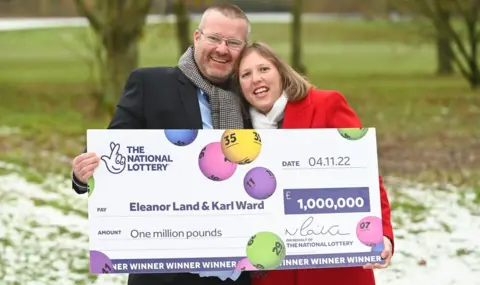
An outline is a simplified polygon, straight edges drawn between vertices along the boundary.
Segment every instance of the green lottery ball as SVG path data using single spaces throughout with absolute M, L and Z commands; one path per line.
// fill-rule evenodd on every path
M 368 131 L 368 128 L 339 128 L 338 131 L 342 137 L 343 137 L 349 140 L 358 140 L 364 137 Z
M 92 194 L 94 190 L 95 185 L 95 181 L 93 177 L 93 176 L 88 179 L 88 196 L 92 195 Z
M 284 243 L 280 237 L 274 233 L 270 232 L 259 232 L 251 237 L 248 242 L 246 250 L 246 254 L 248 259 L 253 266 L 260 270 L 272 270 L 276 268 L 281 265 L 286 255 L 286 251 Z

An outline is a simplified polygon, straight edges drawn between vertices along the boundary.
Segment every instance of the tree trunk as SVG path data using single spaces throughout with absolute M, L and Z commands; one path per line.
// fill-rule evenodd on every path
M 445 33 L 442 28 L 437 26 L 436 29 L 436 39 L 437 61 L 437 75 L 451 75 L 454 73 L 453 62 L 453 50 L 451 41 L 449 37 Z M 444 11 L 439 13 L 441 18 L 443 22 L 449 22 L 451 17 L 449 12 Z
M 301 35 L 302 31 L 301 26 L 301 18 L 302 14 L 303 0 L 293 0 L 292 13 L 293 20 L 291 26 L 291 41 L 292 45 L 291 54 L 292 67 L 298 72 L 302 74 L 306 74 L 306 69 L 302 62 L 301 58 L 302 52 L 302 39 Z
M 449 38 L 439 35 L 437 35 L 436 43 L 437 57 L 437 74 L 442 76 L 447 75 L 453 75 L 454 71 L 452 60 L 452 55 L 453 51 Z
M 187 7 L 185 1 L 186 0 L 175 0 L 173 6 L 174 4 L 174 9 L 176 17 L 176 32 L 179 51 L 180 57 L 191 44 L 190 25 L 190 20 Z
M 93 93 L 98 96 L 97 102 L 98 106 L 97 110 L 102 109 L 102 113 L 111 116 L 114 114 L 118 100 L 122 93 L 127 79 L 131 72 L 138 66 L 139 56 L 138 44 L 144 29 L 146 22 L 146 18 L 150 10 L 152 0 L 98 0 L 94 1 L 80 0 L 75 0 L 76 7 L 80 15 L 84 16 L 89 20 L 90 26 L 95 33 L 98 41 L 101 45 L 101 49 L 95 52 L 95 56 L 98 61 L 99 67 L 99 73 L 101 90 Z
M 105 60 L 101 75 L 103 86 L 103 95 L 100 102 L 102 109 L 106 111 L 109 116 L 114 114 L 118 100 L 122 93 L 126 81 L 131 72 L 138 66 L 139 57 L 138 46 L 137 42 L 130 43 L 128 48 L 124 48 L 111 50 L 105 53 Z

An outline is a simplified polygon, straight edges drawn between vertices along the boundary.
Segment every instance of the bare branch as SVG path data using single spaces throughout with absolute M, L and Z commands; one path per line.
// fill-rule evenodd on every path
M 99 19 L 91 9 L 87 8 L 87 6 L 84 1 L 85 0 L 74 0 L 75 3 L 79 14 L 87 18 L 90 23 L 90 25 L 96 32 L 100 32 L 101 30 L 101 23 Z
M 465 66 L 460 57 L 455 53 L 452 54 L 453 60 L 453 61 L 455 64 L 459 69 L 462 74 L 465 78 L 470 78 L 471 74 L 468 68 L 466 67 Z

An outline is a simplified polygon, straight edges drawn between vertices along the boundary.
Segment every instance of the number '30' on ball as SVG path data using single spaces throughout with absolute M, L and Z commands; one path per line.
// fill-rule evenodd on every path
M 358 140 L 362 138 L 367 134 L 368 130 L 368 128 L 339 128 L 338 131 L 340 135 L 346 139 L 351 140 Z
M 235 163 L 240 164 L 247 164 L 253 162 L 259 155 L 261 151 L 262 145 L 261 137 L 257 131 L 253 130 L 227 130 L 223 133 L 221 143 L 223 152 L 225 156 L 229 160 Z
M 280 266 L 285 258 L 286 254 L 286 250 L 285 245 L 283 241 L 279 236 L 272 232 L 265 231 L 263 232 L 259 232 L 254 235 L 248 240 L 246 251 L 247 257 L 251 264 L 260 270 L 271 270 L 275 269 Z
M 198 130 L 182 129 L 172 129 L 168 130 L 165 130 L 165 135 L 168 141 L 175 145 L 180 146 L 186 146 L 192 143 L 196 138 L 198 134 Z
M 231 162 L 225 158 L 221 148 L 221 144 L 218 142 L 214 142 L 207 145 L 200 151 L 199 158 L 199 167 L 203 175 L 209 179 L 215 181 L 222 181 L 230 178 L 235 173 L 237 166 L 236 164 Z

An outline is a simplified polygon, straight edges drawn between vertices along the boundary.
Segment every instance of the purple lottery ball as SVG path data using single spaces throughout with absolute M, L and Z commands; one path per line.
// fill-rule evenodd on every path
M 112 273 L 114 270 L 112 262 L 106 255 L 101 252 L 97 251 L 90 251 L 90 273 L 99 274 L 103 274 Z
M 276 189 L 277 183 L 276 179 L 274 175 L 269 169 L 262 167 L 255 167 L 247 172 L 244 178 L 244 188 L 248 195 L 255 199 L 259 200 L 263 200 L 268 198 L 274 193 Z
M 382 252 L 384 249 L 384 245 L 383 243 L 379 243 L 377 244 L 373 246 L 372 245 L 371 252 Z
M 213 142 L 204 147 L 201 151 L 199 155 L 199 167 L 204 176 L 211 180 L 216 181 L 223 181 L 229 179 L 236 172 L 237 164 L 231 162 L 225 157 L 221 148 L 221 142 Z

